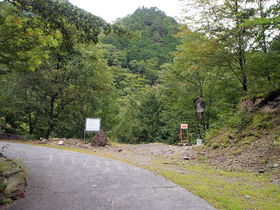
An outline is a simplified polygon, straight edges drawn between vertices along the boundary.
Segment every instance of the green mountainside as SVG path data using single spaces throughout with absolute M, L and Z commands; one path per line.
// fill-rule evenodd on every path
M 132 41 L 126 37 L 118 37 L 114 35 L 102 37 L 101 42 L 103 43 L 104 55 L 115 76 L 116 87 L 123 90 L 131 87 L 132 92 L 136 89 L 140 88 L 146 85 L 154 85 L 158 79 L 158 73 L 161 65 L 165 63 L 171 63 L 173 59 L 172 54 L 176 49 L 176 47 L 179 43 L 179 39 L 175 37 L 175 36 L 179 30 L 179 25 L 174 18 L 168 16 L 163 12 L 154 7 L 152 8 L 138 8 L 133 14 L 121 19 L 118 19 L 115 24 L 136 32 L 140 36 Z M 128 83 L 127 87 L 122 86 L 123 83 Z M 134 82 L 137 84 L 130 84 Z M 126 92 L 123 94 L 127 94 L 127 90 Z
M 174 18 L 168 16 L 163 12 L 157 9 L 156 7 L 148 8 L 142 7 L 144 8 L 138 8 L 133 14 L 121 19 L 118 19 L 115 24 L 137 32 L 141 37 L 133 41 L 130 41 L 126 38 L 119 38 L 111 36 L 104 37 L 101 42 L 105 44 L 110 44 L 114 45 L 118 49 L 124 51 L 126 54 L 126 63 L 122 63 L 122 66 L 128 67 L 133 60 L 140 62 L 141 60 L 147 61 L 151 59 L 155 59 L 158 65 L 172 62 L 172 53 L 176 50 L 176 46 L 179 44 L 179 40 L 175 36 L 179 30 L 179 25 Z
M 198 138 L 204 139 L 215 130 L 223 129 L 225 125 L 232 128 L 232 122 L 243 125 L 248 120 L 238 108 L 241 100 L 262 95 L 267 95 L 280 89 L 279 77 L 280 73 L 280 41 L 278 33 L 279 8 L 277 4 L 258 6 L 237 1 L 233 4 L 213 5 L 212 9 L 205 9 L 198 23 L 196 18 L 188 17 L 193 24 L 184 23 L 178 24 L 174 18 L 170 17 L 155 7 L 149 8 L 138 8 L 134 13 L 116 21 L 112 26 L 103 20 L 74 6 L 67 1 L 16 1 L 8 0 L 1 3 L 0 20 L 0 70 L 1 74 L 0 93 L 0 129 L 2 133 L 11 133 L 30 136 L 28 138 L 52 137 L 83 138 L 85 117 L 101 118 L 104 130 L 111 140 L 127 143 L 158 142 L 173 144 L 180 142 L 180 124 L 189 124 L 188 137 L 184 130 L 181 138 L 194 144 Z M 200 114 L 194 108 L 194 101 L 201 98 L 205 100 L 206 110 Z M 203 9 L 205 1 L 197 1 L 197 6 Z M 215 22 L 208 21 L 215 18 Z M 260 11 L 263 16 L 259 17 Z

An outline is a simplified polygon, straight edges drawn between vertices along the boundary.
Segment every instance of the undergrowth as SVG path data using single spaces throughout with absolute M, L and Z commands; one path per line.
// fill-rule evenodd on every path
M 253 113 L 240 111 L 233 115 L 224 126 L 220 127 L 213 127 L 206 131 L 206 135 L 205 144 L 210 147 L 214 149 L 221 147 L 221 146 L 225 148 L 231 145 L 236 144 L 236 142 L 243 143 L 248 145 L 254 142 L 259 139 L 265 134 L 269 133 L 269 135 L 273 136 L 274 144 L 278 146 L 280 145 L 280 114 L 268 114 L 257 112 Z

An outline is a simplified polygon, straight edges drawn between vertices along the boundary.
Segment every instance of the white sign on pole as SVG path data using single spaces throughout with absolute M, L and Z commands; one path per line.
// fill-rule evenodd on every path
M 188 129 L 188 124 L 181 124 L 181 129 Z
M 99 132 L 101 127 L 101 119 L 97 118 L 86 118 L 85 127 L 85 131 L 88 132 Z
M 197 139 L 196 144 L 198 146 L 202 146 L 202 140 L 201 139 Z

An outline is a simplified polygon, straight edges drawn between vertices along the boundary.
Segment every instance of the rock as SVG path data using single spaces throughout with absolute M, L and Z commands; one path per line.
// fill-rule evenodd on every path
M 92 139 L 91 141 L 93 146 L 105 146 L 107 142 L 107 137 L 103 130 L 101 129 Z
M 279 167 L 279 163 L 278 165 L 277 163 L 273 165 L 272 168 L 278 168 Z
M 58 144 L 60 146 L 64 145 L 64 141 L 59 141 Z
M 190 160 L 190 158 L 186 156 L 182 158 L 185 160 Z
M 25 173 L 23 169 L 15 163 L 8 159 L 4 157 L 1 157 L 0 160 L 1 165 L 4 170 L 1 175 L 4 182 L 6 186 L 1 193 L 1 196 L 4 192 L 10 199 L 14 200 L 19 199 L 25 197 L 25 188 L 26 184 Z M 2 206 L 1 206 L 3 203 L 0 204 L 0 210 L 1 209 L 7 209 Z
M 266 171 L 264 169 L 260 169 L 259 172 L 260 173 L 264 173 Z
M 260 112 L 269 113 L 276 113 L 280 111 L 280 90 L 278 90 L 273 92 L 272 92 L 267 95 L 262 97 L 245 100 L 242 100 L 240 104 L 241 106 L 241 110 L 250 112 L 255 110 L 259 110 Z
M 40 140 L 39 144 L 46 144 L 47 143 L 47 139 L 44 139 L 40 138 Z
M 90 149 L 91 147 L 91 146 L 87 144 L 83 144 L 78 146 L 82 148 L 86 148 Z

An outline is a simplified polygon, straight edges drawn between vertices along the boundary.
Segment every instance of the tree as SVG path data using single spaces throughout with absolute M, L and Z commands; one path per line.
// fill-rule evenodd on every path
M 81 113 L 77 117 L 77 113 L 75 114 L 76 118 L 83 122 L 84 118 L 93 110 L 97 111 L 98 102 L 104 101 L 100 92 L 108 96 L 112 89 L 112 81 L 106 71 L 107 68 L 98 51 L 80 46 L 80 54 L 60 56 L 60 61 L 58 66 L 57 59 L 57 53 L 51 54 L 49 59 L 44 62 L 35 72 L 25 72 L 18 80 L 16 84 L 16 105 L 18 113 L 22 113 L 25 117 L 23 121 L 27 122 L 29 129 L 29 133 L 49 138 L 53 131 L 57 131 L 61 129 L 60 123 L 65 124 L 71 117 L 64 118 L 65 113 L 71 115 L 76 112 Z M 76 127 L 74 122 L 69 122 L 71 128 Z M 102 115 L 104 118 L 109 116 Z M 71 111 L 68 107 L 72 107 Z
M 205 32 L 208 36 L 216 39 L 220 50 L 220 58 L 226 62 L 228 68 L 240 83 L 244 92 L 248 92 L 248 77 L 251 77 L 248 73 L 248 53 L 253 47 L 254 34 L 249 29 L 245 23 L 251 20 L 257 16 L 256 10 L 258 9 L 253 2 L 264 2 L 262 1 L 228 0 L 224 0 L 223 2 L 217 1 L 206 1 L 196 1 L 197 6 L 199 7 L 201 12 L 197 22 L 193 25 L 197 27 L 197 30 Z M 262 8 L 262 5 L 258 8 Z
M 178 128 L 181 123 L 188 123 L 190 127 L 190 136 L 197 138 L 199 133 L 200 125 L 200 117 L 194 109 L 194 100 L 199 97 L 203 97 L 207 104 L 207 108 L 204 112 L 203 121 L 203 127 L 207 129 L 214 125 L 219 120 L 221 121 L 218 116 L 227 111 L 231 111 L 235 108 L 232 104 L 238 103 L 240 96 L 240 91 L 235 89 L 238 84 L 224 68 L 224 63 L 219 58 L 219 47 L 214 38 L 209 38 L 206 34 L 196 31 L 192 31 L 186 27 L 181 27 L 181 32 L 176 36 L 180 36 L 182 43 L 177 47 L 177 51 L 174 54 L 174 63 L 163 66 L 163 69 L 160 89 L 164 110 L 162 114 L 165 124 L 162 130 L 164 130 L 164 137 L 168 143 L 174 143 L 178 138 Z
M 99 41 L 98 36 L 102 33 L 108 34 L 113 31 L 115 33 L 119 35 L 124 35 L 133 36 L 133 33 L 117 26 L 108 24 L 104 20 L 85 11 L 79 8 L 74 6 L 66 0 L 67 1 L 45 0 L 5 0 L 16 7 L 24 10 L 32 14 L 32 13 L 38 15 L 41 21 L 44 25 L 43 29 L 47 34 L 51 30 L 60 30 L 63 35 L 64 45 L 69 50 L 73 47 L 75 43 L 73 39 L 75 36 L 78 40 L 78 42 L 91 42 L 96 43 Z M 32 20 L 31 22 L 32 26 L 34 23 Z
M 67 1 L 43 0 L 36 1 L 32 0 L 7 0 L 1 3 L 0 20 L 0 29 L 1 33 L 0 44 L 0 67 L 3 72 L 11 71 L 11 73 L 3 76 L 2 81 L 10 77 L 9 85 L 6 89 L 11 91 L 1 93 L 0 99 L 4 99 L 0 111 L 1 116 L 5 116 L 6 121 L 11 119 L 13 129 L 17 123 L 21 129 L 35 135 L 48 137 L 53 133 L 66 136 L 77 135 L 72 129 L 81 127 L 81 123 L 88 114 L 95 114 L 107 120 L 103 123 L 105 130 L 109 125 L 116 111 L 112 105 L 111 94 L 112 88 L 112 78 L 98 50 L 88 49 L 80 43 L 86 43 L 91 49 L 99 40 L 99 34 L 108 35 L 111 31 L 120 36 L 133 37 L 133 33 L 120 27 L 107 24 L 104 20 L 74 6 Z M 67 121 L 66 115 L 70 113 L 80 121 L 76 122 L 71 116 L 72 121 Z M 14 75 L 18 75 L 16 81 Z M 32 72 L 25 70 L 33 70 Z
M 271 41 L 279 31 L 280 27 L 279 28 L 280 18 L 279 12 L 280 10 L 280 6 L 279 2 L 277 3 L 272 2 L 274 1 L 264 0 L 257 0 L 253 1 L 257 4 L 257 7 L 253 8 L 254 16 L 250 19 L 246 20 L 244 25 L 248 28 L 253 35 L 257 44 L 256 48 L 260 49 L 264 52 L 266 53 L 268 51 L 269 45 Z
M 115 127 L 115 132 L 117 137 L 119 141 L 126 143 L 131 143 L 152 142 L 161 141 L 161 127 L 162 123 L 161 118 L 162 107 L 162 103 L 158 97 L 155 89 L 147 87 L 145 90 L 139 91 L 137 95 L 130 96 L 125 102 L 121 108 L 119 116 L 119 121 L 118 126 Z
M 111 44 L 103 44 L 102 47 L 103 52 L 105 60 L 106 58 L 109 67 L 110 66 L 115 66 L 125 68 L 126 64 L 126 53 L 116 48 L 117 47 Z
M 1 8 L 0 15 L 0 30 L 1 34 L 0 43 L 0 67 L 2 72 L 12 70 L 20 71 L 29 69 L 34 70 L 37 66 L 41 64 L 45 57 L 47 56 L 45 47 L 50 47 L 57 48 L 60 54 L 67 53 L 75 53 L 76 50 L 75 46 L 79 43 L 98 43 L 100 34 L 108 34 L 112 32 L 120 36 L 134 37 L 134 33 L 117 26 L 111 25 L 107 23 L 102 19 L 74 6 L 67 1 L 45 0 L 5 0 L 5 2 L 0 2 Z
M 162 110 L 162 106 L 155 93 L 154 90 L 147 90 L 149 91 L 143 93 L 146 94 L 141 98 L 140 103 L 138 110 L 137 118 L 139 121 L 139 131 L 138 142 L 154 142 L 160 138 L 160 127 L 161 123 L 160 116 Z
M 277 82 L 279 79 L 276 75 L 278 74 L 277 65 L 277 60 L 278 55 L 269 48 L 277 37 L 276 35 L 279 33 L 279 30 L 280 17 L 279 12 L 280 8 L 279 3 L 273 5 L 271 1 L 263 0 L 256 0 L 257 6 L 254 10 L 254 17 L 250 19 L 245 21 L 244 25 L 248 28 L 254 39 L 254 45 L 252 51 L 250 55 L 250 65 L 249 63 L 250 72 L 253 76 L 253 80 L 258 82 L 253 83 L 254 89 L 260 91 L 271 91 L 277 88 Z
M 6 73 L 12 71 L 16 71 L 20 72 L 30 69 L 34 70 L 42 61 L 48 54 L 43 50 L 45 44 L 54 47 L 59 43 L 54 40 L 58 38 L 56 34 L 53 34 L 53 36 L 47 36 L 43 37 L 41 32 L 28 27 L 27 28 L 25 24 L 28 18 L 26 14 L 20 14 L 19 15 L 20 11 L 5 2 L 0 2 L 1 9 L 0 14 L 0 73 Z

